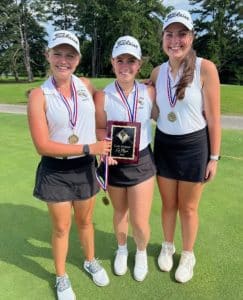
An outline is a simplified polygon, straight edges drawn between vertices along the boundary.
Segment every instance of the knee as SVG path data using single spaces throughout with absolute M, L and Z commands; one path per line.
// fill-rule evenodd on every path
M 179 207 L 179 214 L 184 217 L 188 218 L 192 218 L 196 216 L 197 214 L 197 209 L 193 207 L 185 207 L 181 206 L 183 207 Z
M 56 224 L 53 229 L 53 234 L 58 238 L 62 238 L 68 235 L 69 233 L 71 224 L 69 223 L 63 223 L 59 224 Z
M 77 227 L 81 230 L 86 230 L 93 226 L 92 217 L 88 217 L 83 219 L 77 220 L 76 221 Z

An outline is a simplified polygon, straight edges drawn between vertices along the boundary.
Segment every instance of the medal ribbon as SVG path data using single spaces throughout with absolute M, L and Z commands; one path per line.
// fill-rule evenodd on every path
M 167 94 L 169 102 L 171 107 L 174 107 L 175 106 L 177 101 L 176 96 L 176 92 L 172 98 L 172 93 L 171 80 L 169 74 L 169 68 L 168 66 L 167 73 Z
M 129 121 L 134 122 L 136 119 L 137 110 L 138 100 L 138 87 L 136 81 L 134 82 L 135 88 L 135 92 L 133 102 L 133 106 L 132 110 L 129 104 L 128 101 L 128 100 L 118 82 L 119 81 L 115 81 L 115 86 L 118 93 L 121 99 L 127 110 L 128 114 Z
M 101 188 L 105 191 L 107 190 L 108 178 L 108 156 L 107 154 L 103 160 L 104 166 L 104 174 L 98 174 L 96 171 L 96 178 Z M 101 173 L 103 171 L 102 169 Z
M 71 126 L 72 130 L 76 125 L 77 119 L 77 92 L 73 81 L 71 81 L 71 101 L 73 101 L 73 111 L 67 99 L 62 93 L 58 91 L 56 82 L 53 76 L 52 78 L 52 83 L 57 91 L 67 110 L 69 115 L 69 119 Z

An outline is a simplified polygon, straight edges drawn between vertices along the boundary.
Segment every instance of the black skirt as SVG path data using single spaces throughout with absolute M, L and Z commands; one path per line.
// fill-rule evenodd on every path
M 156 127 L 154 150 L 155 163 L 157 168 L 157 175 L 160 176 L 177 180 L 193 182 L 205 182 L 205 177 L 206 167 L 209 160 L 209 148 L 210 150 L 208 132 L 207 128 L 189 134 L 181 135 L 169 135 L 162 132 Z
M 108 185 L 112 186 L 123 187 L 127 187 L 131 186 L 136 185 L 156 175 L 156 170 L 153 156 L 150 146 L 139 152 L 139 159 L 138 163 L 134 164 L 125 164 L 119 163 L 118 165 L 110 166 L 109 165 L 108 181 Z
M 42 200 L 48 202 L 59 202 L 81 200 L 85 200 L 95 195 L 99 190 L 98 183 L 95 176 L 95 158 L 92 156 L 88 156 L 72 159 L 58 159 L 50 157 L 42 157 L 36 172 L 36 180 L 33 195 Z

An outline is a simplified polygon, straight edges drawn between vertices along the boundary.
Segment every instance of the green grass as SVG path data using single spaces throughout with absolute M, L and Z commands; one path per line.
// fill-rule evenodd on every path
M 206 186 L 200 206 L 200 226 L 195 251 L 197 259 L 194 280 L 184 285 L 174 282 L 175 267 L 171 273 L 160 273 L 156 262 L 162 238 L 160 219 L 161 200 L 156 186 L 151 216 L 151 239 L 148 247 L 149 263 L 149 275 L 143 283 L 139 283 L 133 280 L 132 276 L 135 247 L 133 240 L 129 236 L 128 243 L 130 252 L 129 261 L 129 269 L 126 275 L 120 277 L 113 275 L 112 266 L 116 244 L 112 226 L 112 211 L 111 204 L 107 207 L 102 204 L 101 199 L 102 194 L 98 195 L 95 211 L 94 220 L 96 232 L 96 255 L 100 258 L 108 272 L 111 282 L 109 286 L 104 288 L 99 288 L 94 285 L 89 277 L 82 269 L 83 255 L 79 243 L 75 226 L 71 229 L 70 248 L 67 263 L 67 269 L 78 299 L 92 300 L 96 299 L 103 300 L 110 299 L 123 300 L 127 299 L 142 300 L 162 300 L 167 299 L 178 300 L 215 300 L 242 299 L 243 291 L 242 280 L 243 276 L 242 261 L 242 235 L 243 229 L 242 214 L 243 208 L 242 193 L 243 171 L 243 131 L 224 130 L 222 142 L 222 159 L 219 163 L 218 173 L 214 181 Z M 32 197 L 35 171 L 39 158 L 32 144 L 27 126 L 26 115 L 0 114 L 1 139 L 0 156 L 0 234 L 1 238 L 0 249 L 0 299 L 47 300 L 55 299 L 54 288 L 54 271 L 50 243 L 50 225 L 46 205 Z M 177 265 L 181 248 L 180 229 L 178 224 L 176 234 L 176 251 L 175 260 Z
M 221 110 L 222 114 L 224 114 L 243 115 L 243 86 L 226 85 L 222 85 L 221 88 Z
M 33 88 L 41 85 L 44 81 L 44 79 L 38 79 L 31 83 L 22 82 L 16 83 L 13 81 L 1 81 L 0 79 L 0 103 L 17 104 L 26 104 L 27 100 L 27 96 L 26 95 L 27 91 L 28 91 Z M 97 89 L 101 89 L 113 80 L 112 78 L 104 78 L 100 79 L 96 78 L 92 78 L 91 81 Z
M 19 104 L 23 104 L 27 102 L 26 92 L 30 89 L 34 87 L 39 86 L 44 80 L 38 79 L 32 83 L 28 83 L 24 82 L 20 83 L 16 83 L 12 81 L 0 81 L 0 103 Z M 221 85 L 221 108 L 222 114 L 235 115 L 243 115 L 243 86 L 225 85 Z M 109 83 L 114 80 L 111 78 L 92 78 L 91 80 L 94 85 L 97 89 L 101 89 L 105 87 Z

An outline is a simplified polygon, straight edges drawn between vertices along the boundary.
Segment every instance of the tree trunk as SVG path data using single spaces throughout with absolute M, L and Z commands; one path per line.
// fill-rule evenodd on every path
M 96 77 L 96 65 L 97 49 L 97 30 L 95 26 L 94 28 L 93 43 L 92 61 L 92 77 Z
M 20 16 L 19 17 L 19 27 L 21 42 L 21 47 L 23 51 L 24 61 L 25 66 L 28 78 L 28 82 L 32 82 L 33 80 L 33 75 L 30 63 L 30 57 L 28 39 L 27 41 L 26 25 L 24 21 L 24 17 L 25 15 L 23 11 L 22 11 Z

